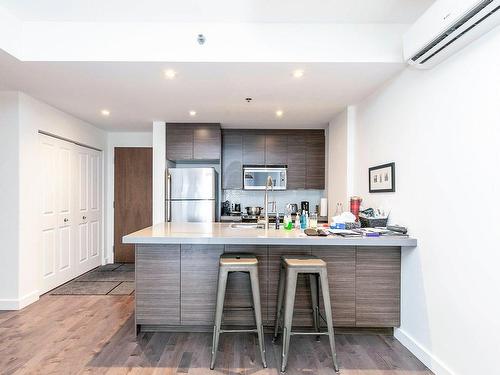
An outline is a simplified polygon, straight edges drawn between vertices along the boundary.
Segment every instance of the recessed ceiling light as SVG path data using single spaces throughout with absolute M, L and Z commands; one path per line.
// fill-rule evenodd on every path
M 173 79 L 175 78 L 177 74 L 174 70 L 170 69 L 168 69 L 164 71 L 165 77 L 165 78 L 169 79 Z
M 101 115 L 106 116 L 106 117 L 110 115 L 110 111 L 106 109 L 102 109 L 104 110 L 101 110 Z
M 197 112 L 193 110 L 190 110 L 189 113 L 190 116 L 196 116 Z
M 294 71 L 293 72 L 292 74 L 294 78 L 302 78 L 304 74 L 304 71 L 299 69 Z
M 282 110 L 277 110 L 276 112 L 276 116 L 278 117 L 282 117 L 284 113 Z

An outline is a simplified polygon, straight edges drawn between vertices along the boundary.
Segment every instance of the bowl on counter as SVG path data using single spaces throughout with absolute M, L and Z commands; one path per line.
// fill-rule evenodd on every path
M 247 215 L 256 216 L 260 216 L 261 213 L 263 209 L 262 207 L 254 206 L 247 206 L 249 207 L 245 207 L 245 208 Z

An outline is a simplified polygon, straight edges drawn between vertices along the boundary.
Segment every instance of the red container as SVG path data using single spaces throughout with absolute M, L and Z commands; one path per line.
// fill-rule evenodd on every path
M 355 215 L 356 219 L 356 221 L 359 221 L 359 214 L 361 202 L 362 202 L 362 198 L 357 196 L 353 196 L 350 200 L 350 210 L 353 215 Z

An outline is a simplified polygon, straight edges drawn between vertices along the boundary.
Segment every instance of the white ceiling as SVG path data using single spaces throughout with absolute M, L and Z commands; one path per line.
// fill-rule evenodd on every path
M 324 127 L 345 105 L 354 104 L 372 92 L 384 82 L 403 68 L 404 64 L 396 63 L 175 63 L 89 62 L 21 62 L 0 51 L 0 85 L 22 91 L 81 119 L 107 130 L 150 130 L 153 119 L 175 122 L 221 122 L 224 127 Z M 166 68 L 173 68 L 179 75 L 173 80 L 166 80 L 163 73 Z M 291 76 L 292 71 L 298 68 L 304 69 L 306 75 L 301 79 L 296 79 Z M 104 118 L 99 114 L 103 107 L 111 111 L 111 116 Z M 284 116 L 279 120 L 274 113 L 278 109 L 284 110 Z M 197 116 L 193 118 L 188 115 L 189 110 L 197 110 Z M 250 105 L 243 99 L 248 96 L 255 98 Z
M 0 0 L 0 4 L 22 21 L 90 22 L 263 22 L 338 23 L 412 23 L 434 0 L 236 0 L 175 0 L 44 0 Z

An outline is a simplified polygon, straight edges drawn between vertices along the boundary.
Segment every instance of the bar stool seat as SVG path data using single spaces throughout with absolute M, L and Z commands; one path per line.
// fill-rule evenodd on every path
M 211 362 L 210 369 L 214 370 L 220 334 L 223 333 L 237 333 L 252 332 L 258 334 L 259 345 L 263 367 L 267 367 L 265 352 L 264 333 L 261 312 L 258 267 L 258 261 L 255 255 L 252 254 L 226 253 L 220 256 L 219 263 L 219 270 L 216 307 L 214 325 Z M 252 293 L 253 305 L 256 327 L 255 329 L 251 329 L 229 330 L 221 328 L 222 318 L 224 306 L 225 293 L 229 272 L 241 272 L 248 273 L 250 278 Z
M 327 265 L 325 261 L 313 255 L 285 255 L 281 257 L 278 293 L 277 309 L 273 342 L 276 342 L 280 325 L 281 324 L 283 328 L 281 370 L 283 373 L 286 369 L 288 358 L 290 341 L 291 335 L 317 335 L 319 340 L 319 335 L 325 335 L 329 336 L 330 345 L 335 372 L 339 372 L 336 355 L 332 314 L 327 273 Z M 300 332 L 292 331 L 293 310 L 294 308 L 297 280 L 298 274 L 308 274 L 310 282 L 313 317 L 315 332 Z M 320 284 L 322 292 L 325 311 L 325 318 L 319 313 L 319 291 L 318 284 Z M 327 323 L 327 332 L 320 332 L 320 317 Z

